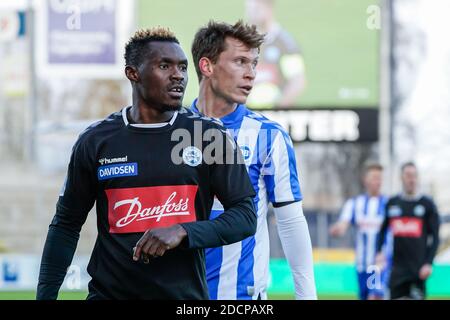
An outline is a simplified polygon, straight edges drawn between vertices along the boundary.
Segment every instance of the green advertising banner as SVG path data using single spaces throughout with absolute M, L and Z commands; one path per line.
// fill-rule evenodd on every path
M 356 297 L 358 293 L 358 289 L 355 266 L 350 263 L 315 263 L 314 269 L 317 291 L 318 295 L 332 298 L 342 296 L 352 296 Z M 272 294 L 278 295 L 283 294 L 289 294 L 294 292 L 294 287 L 292 278 L 288 263 L 285 259 L 272 259 L 270 265 L 271 279 L 269 289 L 269 295 Z M 433 273 L 427 282 L 427 295 L 431 298 L 446 298 L 450 299 L 450 265 L 439 265 L 434 265 Z

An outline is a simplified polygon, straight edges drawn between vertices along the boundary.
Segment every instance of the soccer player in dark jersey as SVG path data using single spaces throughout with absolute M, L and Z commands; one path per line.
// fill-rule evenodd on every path
M 224 128 L 211 119 L 197 115 L 181 106 L 187 82 L 187 59 L 174 34 L 169 29 L 157 28 L 137 31 L 125 47 L 125 73 L 132 86 L 132 105 L 87 128 L 79 137 L 73 148 L 65 184 L 58 201 L 55 215 L 49 228 L 41 263 L 37 299 L 56 299 L 67 269 L 71 262 L 76 248 L 80 230 L 95 202 L 96 204 L 98 236 L 88 267 L 91 278 L 88 299 L 209 299 L 205 273 L 204 249 L 234 243 L 254 234 L 256 229 L 256 216 L 252 199 L 255 194 L 239 150 Z M 208 220 L 215 196 L 224 204 L 225 213 L 215 220 Z
M 418 177 L 416 165 L 410 162 L 403 165 L 401 169 L 401 176 L 403 188 L 402 193 L 388 200 L 385 217 L 377 243 L 377 264 L 382 266 L 385 262 L 385 256 L 380 252 L 389 225 L 394 238 L 392 270 L 390 277 L 390 299 L 404 298 L 411 299 L 424 299 L 426 294 L 425 281 L 432 273 L 432 263 L 439 244 L 439 217 L 437 209 L 432 199 L 417 192 Z

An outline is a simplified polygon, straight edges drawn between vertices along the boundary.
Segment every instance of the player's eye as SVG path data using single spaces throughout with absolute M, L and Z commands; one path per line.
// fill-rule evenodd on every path
M 186 72 L 187 70 L 187 65 L 183 64 L 179 66 L 179 67 L 182 72 Z
M 167 65 L 169 64 L 162 63 L 164 64 L 161 64 L 160 63 L 159 68 L 163 70 L 167 70 L 169 66 Z

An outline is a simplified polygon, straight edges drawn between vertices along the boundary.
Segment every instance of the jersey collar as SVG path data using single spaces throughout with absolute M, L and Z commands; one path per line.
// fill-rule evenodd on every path
M 420 193 L 416 193 L 416 194 L 412 196 L 408 195 L 403 192 L 402 191 L 399 195 L 400 199 L 407 201 L 419 201 L 422 197 L 422 195 Z
M 169 122 L 158 123 L 146 124 L 130 124 L 127 118 L 127 111 L 132 107 L 130 106 L 129 106 L 122 109 L 122 116 L 125 126 L 129 126 L 139 128 L 159 128 L 167 126 L 172 126 L 176 119 L 179 111 L 175 111 L 173 116 Z
M 246 106 L 242 104 L 238 104 L 235 110 L 229 114 L 224 116 L 219 119 L 224 125 L 225 126 L 230 126 L 238 122 L 239 123 L 241 122 L 246 113 Z M 191 110 L 196 113 L 200 113 L 197 107 L 197 103 L 198 99 L 197 97 L 193 102 L 191 106 Z

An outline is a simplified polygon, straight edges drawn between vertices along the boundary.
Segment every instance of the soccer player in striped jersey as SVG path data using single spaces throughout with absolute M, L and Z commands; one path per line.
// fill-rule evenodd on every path
M 219 119 L 235 138 L 243 154 L 250 178 L 257 194 L 254 201 L 258 217 L 256 235 L 237 243 L 206 250 L 206 267 L 210 299 L 267 299 L 267 292 L 269 273 L 269 238 L 267 222 L 267 215 L 269 203 L 273 205 L 281 242 L 294 278 L 296 299 L 317 299 L 313 270 L 312 247 L 307 223 L 302 210 L 302 197 L 297 173 L 295 155 L 291 139 L 280 125 L 249 109 L 244 105 L 253 85 L 260 46 L 265 38 L 255 28 L 240 21 L 233 25 L 211 21 L 196 33 L 192 46 L 192 53 L 200 85 L 199 97 L 193 102 L 192 109 L 207 116 Z M 214 219 L 223 213 L 223 206 L 216 199 L 210 218 Z
M 363 178 L 363 182 L 366 192 L 351 198 L 347 200 L 341 212 L 339 220 L 330 229 L 331 236 L 341 236 L 346 233 L 350 225 L 356 226 L 356 265 L 359 287 L 359 296 L 361 300 L 368 300 L 382 299 L 386 297 L 388 270 L 379 270 L 375 263 L 376 247 L 377 237 L 383 221 L 385 213 L 384 211 L 387 198 L 380 193 L 382 182 L 382 166 L 378 164 L 370 164 L 365 167 Z M 389 257 L 392 246 L 392 237 L 388 236 L 385 243 L 384 252 Z

